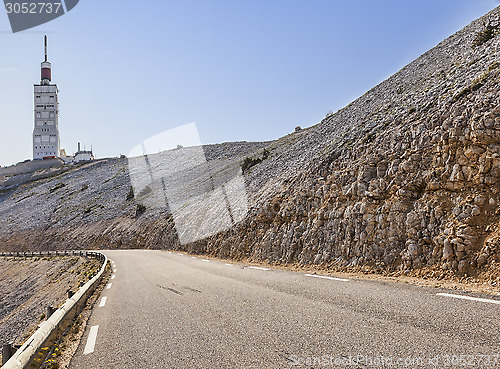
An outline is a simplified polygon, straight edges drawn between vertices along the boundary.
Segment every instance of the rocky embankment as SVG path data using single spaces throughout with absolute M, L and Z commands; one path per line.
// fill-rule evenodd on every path
M 68 290 L 77 291 L 81 282 L 86 282 L 101 267 L 97 260 L 78 257 L 6 258 L 0 258 L 0 345 L 12 342 L 17 345 L 23 343 L 26 338 L 36 330 L 38 324 L 42 322 L 46 317 L 47 306 L 59 307 L 66 299 Z
M 238 259 L 246 258 L 273 263 L 321 264 L 334 268 L 366 267 L 379 272 L 426 270 L 443 276 L 454 274 L 496 279 L 499 275 L 500 254 L 500 100 L 498 84 L 500 80 L 500 21 L 498 8 L 449 38 L 337 113 L 328 115 L 321 123 L 269 143 L 230 143 L 203 147 L 208 160 L 220 163 L 244 162 L 246 158 L 257 159 L 244 173 L 249 209 L 247 216 L 233 229 L 187 245 L 180 245 L 168 210 L 141 208 L 138 199 L 131 197 L 126 159 L 106 159 L 67 170 L 48 178 L 0 189 L 0 242 L 4 249 L 87 248 L 172 248 Z M 263 156 L 264 146 L 270 154 Z

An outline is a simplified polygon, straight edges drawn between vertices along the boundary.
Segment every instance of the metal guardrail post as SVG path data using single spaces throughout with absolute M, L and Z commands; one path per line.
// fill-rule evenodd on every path
M 13 348 L 13 342 L 5 344 L 2 347 L 2 365 L 6 364 L 7 361 L 12 357 L 14 349 Z

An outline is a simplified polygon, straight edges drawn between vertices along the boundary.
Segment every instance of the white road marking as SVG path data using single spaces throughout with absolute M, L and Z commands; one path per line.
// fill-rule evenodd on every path
M 102 297 L 101 301 L 99 305 L 99 307 L 104 307 L 107 301 L 107 297 Z
M 198 258 L 193 256 L 192 259 L 196 259 Z
M 177 254 L 182 256 L 185 255 L 181 253 Z
M 172 252 L 171 251 L 167 251 L 167 253 L 171 254 Z
M 253 269 L 266 271 L 272 270 L 268 268 L 258 267 L 252 266 L 247 267 L 250 269 Z
M 437 293 L 438 296 L 452 297 L 453 298 L 462 299 L 466 300 L 482 302 L 488 303 L 499 304 L 500 306 L 500 300 L 496 300 L 480 298 L 473 297 L 461 295 L 457 295 L 445 293 Z
M 117 269 L 113 269 L 115 270 L 112 272 L 116 273 L 117 271 Z
M 224 264 L 227 266 L 232 266 L 232 264 L 226 263 Z
M 346 279 L 327 276 L 318 275 L 310 274 L 305 274 L 306 277 L 312 277 L 324 279 L 339 281 L 343 281 L 346 282 L 350 280 Z
M 110 279 L 113 280 L 115 277 L 115 275 L 112 275 Z
M 84 355 L 90 354 L 90 353 L 94 352 L 96 341 L 99 326 L 97 325 L 91 327 L 90 331 L 85 348 L 84 349 Z
M 205 262 L 207 262 L 211 260 L 203 259 L 201 260 Z
M 107 289 L 110 289 L 112 287 L 112 283 L 110 283 L 107 285 Z

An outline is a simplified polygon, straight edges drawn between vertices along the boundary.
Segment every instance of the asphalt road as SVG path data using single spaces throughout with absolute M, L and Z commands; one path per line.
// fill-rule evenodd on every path
M 397 283 L 356 280 L 338 280 L 273 269 L 254 269 L 246 265 L 234 264 L 163 251 L 133 251 L 105 251 L 115 265 L 116 271 L 95 307 L 80 345 L 70 365 L 70 369 L 111 368 L 291 368 L 393 368 L 397 367 L 418 368 L 500 368 L 500 298 L 495 298 Z M 486 300 L 466 300 L 438 293 L 482 297 Z

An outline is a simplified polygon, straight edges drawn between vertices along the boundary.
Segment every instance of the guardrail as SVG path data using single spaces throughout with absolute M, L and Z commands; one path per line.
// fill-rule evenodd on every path
M 39 328 L 10 358 L 0 369 L 15 369 L 38 368 L 48 354 L 41 349 L 48 343 L 55 341 L 56 337 L 61 334 L 73 319 L 76 318 L 88 297 L 93 293 L 104 273 L 107 263 L 107 257 L 103 253 L 92 251 L 49 251 L 47 252 L 0 252 L 0 256 L 9 257 L 32 257 L 55 256 L 78 256 L 94 258 L 103 261 L 100 271 L 84 285 L 73 295 L 69 297 L 63 305 L 53 312 Z

